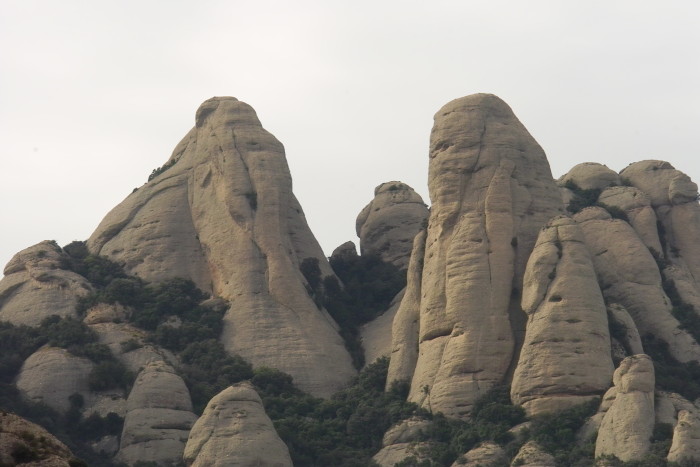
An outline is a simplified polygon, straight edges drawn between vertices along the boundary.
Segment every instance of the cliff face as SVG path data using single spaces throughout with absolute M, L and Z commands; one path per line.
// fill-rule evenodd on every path
M 518 298 L 522 287 L 522 276 L 539 229 L 550 218 L 563 211 L 560 195 L 551 175 L 544 153 L 504 102 L 492 95 L 478 94 L 450 102 L 435 115 L 430 147 L 429 187 L 432 204 L 423 260 L 419 309 L 418 355 L 414 370 L 410 371 L 411 391 L 409 398 L 427 408 L 453 416 L 465 415 L 477 397 L 493 386 L 503 382 L 523 333 L 523 320 Z M 394 346 L 397 362 L 410 361 L 401 353 L 414 351 L 396 341 Z M 393 355 L 390 373 L 406 375 L 407 371 L 395 372 Z M 413 298 L 417 295 L 409 286 L 406 295 Z
M 355 373 L 349 356 L 331 318 L 316 306 L 307 292 L 299 266 L 305 258 L 317 258 L 324 277 L 333 273 L 318 244 L 309 229 L 300 206 L 293 194 L 291 179 L 282 144 L 263 129 L 252 107 L 233 98 L 212 98 L 201 105 L 196 114 L 196 125 L 176 148 L 166 166 L 170 167 L 133 193 L 107 215 L 88 241 L 89 250 L 125 264 L 127 271 L 149 281 L 156 281 L 171 277 L 184 277 L 192 280 L 201 288 L 229 301 L 231 306 L 226 315 L 222 341 L 229 352 L 241 355 L 255 365 L 279 368 L 292 375 L 299 387 L 314 394 L 327 396 L 344 386 Z
M 240 355 L 254 365 L 279 369 L 291 374 L 295 385 L 315 395 L 328 396 L 345 387 L 356 373 L 340 333 L 363 339 L 367 359 L 390 355 L 386 391 L 430 411 L 475 424 L 510 414 L 513 425 L 524 421 L 523 411 L 509 406 L 508 396 L 530 416 L 558 414 L 585 402 L 599 405 L 596 413 L 575 427 L 579 443 L 594 442 L 596 454 L 634 461 L 659 452 L 650 440 L 655 422 L 669 424 L 666 452 L 661 456 L 675 462 L 700 456 L 700 411 L 694 402 L 700 394 L 700 212 L 697 185 L 665 161 L 644 161 L 631 164 L 619 174 L 598 163 L 580 163 L 555 182 L 541 148 L 502 100 L 492 95 L 478 94 L 451 101 L 436 114 L 430 141 L 429 172 L 430 211 L 412 188 L 400 182 L 382 183 L 355 222 L 362 252 L 378 256 L 407 272 L 407 284 L 382 315 L 358 329 L 340 329 L 313 295 L 328 292 L 322 278 L 335 275 L 310 231 L 294 194 L 282 144 L 264 130 L 251 107 L 233 98 L 212 98 L 201 105 L 195 126 L 176 148 L 167 164 L 108 214 L 87 242 L 89 250 L 124 265 L 127 272 L 151 282 L 177 277 L 189 279 L 216 297 L 194 314 L 225 312 L 221 340 L 228 353 Z M 331 424 L 347 423 L 341 432 L 367 442 L 378 464 L 391 465 L 410 457 L 427 462 L 447 441 L 429 437 L 447 432 L 444 419 L 420 417 L 395 401 L 390 418 L 399 420 L 381 439 L 370 439 L 377 408 L 359 397 L 353 415 L 332 413 L 338 398 L 319 404 L 294 392 L 285 376 L 269 370 L 261 382 L 248 372 L 263 398 L 273 394 L 270 416 L 285 416 L 272 423 L 253 384 L 244 381 L 213 396 L 200 418 L 193 411 L 193 401 L 213 384 L 196 364 L 187 366 L 182 345 L 160 349 L 153 336 L 196 326 L 168 309 L 157 328 L 140 328 L 133 315 L 141 310 L 117 299 L 89 308 L 82 324 L 94 334 L 89 353 L 58 347 L 61 339 L 20 331 L 34 340 L 26 353 L 2 347 L 9 356 L 0 367 L 1 389 L 14 385 L 25 401 L 40 402 L 82 423 L 92 414 L 125 418 L 119 434 L 95 434 L 94 446 L 111 446 L 104 456 L 133 465 L 142 460 L 167 465 L 290 465 L 301 452 L 321 465 L 332 462 L 304 449 L 302 432 L 314 415 Z M 110 293 L 69 268 L 71 253 L 48 240 L 18 253 L 7 266 L 0 287 L 0 320 L 37 329 L 47 316 L 78 317 L 75 306 L 91 292 Z M 533 465 L 562 465 L 549 443 L 528 439 L 523 423 L 510 430 L 523 444 L 517 455 L 492 442 L 469 445 L 463 452 L 466 465 L 488 462 Z M 105 390 L 95 390 L 94 372 L 118 364 L 137 375 L 135 382 Z M 352 398 L 368 387 L 382 397 L 383 375 L 369 373 L 339 398 Z M 299 269 L 305 258 L 317 260 L 322 284 L 311 285 Z M 478 400 L 498 385 L 501 396 L 486 411 Z M 354 244 L 341 246 L 333 255 L 356 257 Z M 462 437 L 462 441 L 480 436 L 476 428 Z M 11 432 L 3 428 L 1 448 Z M 10 460 L 0 448 L 0 463 Z M 279 393 L 265 391 L 279 383 Z

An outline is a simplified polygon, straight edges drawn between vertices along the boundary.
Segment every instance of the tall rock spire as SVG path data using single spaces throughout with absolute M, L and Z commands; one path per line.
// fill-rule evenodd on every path
M 493 95 L 478 94 L 451 101 L 436 114 L 430 145 L 429 188 L 432 205 L 427 234 L 422 275 L 418 340 L 419 350 L 408 399 L 450 416 L 461 416 L 467 413 L 478 396 L 504 380 L 524 332 L 524 315 L 518 303 L 524 269 L 540 228 L 563 209 L 560 194 L 553 180 L 544 152 L 502 100 Z M 397 342 L 392 346 L 393 354 L 412 351 Z M 396 362 L 411 361 L 397 355 Z M 408 289 L 406 296 L 416 296 Z
M 133 193 L 107 215 L 87 242 L 90 250 L 124 263 L 128 271 L 152 282 L 176 276 L 191 279 L 200 287 L 228 300 L 231 306 L 224 319 L 223 343 L 230 352 L 239 354 L 254 364 L 278 368 L 292 375 L 299 387 L 318 395 L 328 395 L 342 387 L 355 373 L 335 323 L 323 310 L 319 310 L 309 295 L 299 265 L 306 258 L 317 258 L 323 276 L 334 274 L 307 224 L 302 210 L 292 191 L 292 182 L 282 144 L 262 127 L 254 111 L 250 106 L 231 97 L 217 97 L 205 101 L 196 112 L 196 125 L 178 145 L 161 173 Z

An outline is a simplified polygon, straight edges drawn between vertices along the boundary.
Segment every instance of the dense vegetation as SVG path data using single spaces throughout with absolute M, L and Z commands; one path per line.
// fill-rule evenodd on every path
M 591 189 L 583 189 L 570 179 L 563 185 L 573 193 L 573 197 L 567 206 L 567 210 L 572 214 L 577 213 L 587 207 L 594 206 L 602 207 L 608 211 L 613 218 L 629 221 L 628 217 L 625 211 L 616 206 L 611 206 L 598 201 L 600 195 L 602 190 L 597 188 Z
M 387 309 L 391 301 L 406 285 L 406 273 L 390 263 L 382 261 L 376 254 L 331 257 L 330 264 L 338 278 L 342 281 L 342 286 L 335 276 L 322 277 L 317 258 L 305 258 L 299 266 L 309 286 L 309 292 L 319 307 L 324 307 L 340 326 L 340 333 L 353 359 L 353 363 L 358 369 L 364 366 L 364 354 L 359 337 L 359 327 L 375 318 Z

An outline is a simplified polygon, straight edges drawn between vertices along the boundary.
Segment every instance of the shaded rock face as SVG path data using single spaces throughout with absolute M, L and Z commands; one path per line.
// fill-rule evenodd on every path
M 199 467 L 250 466 L 291 467 L 292 463 L 288 450 L 277 434 L 270 419 L 265 413 L 260 397 L 250 383 L 244 382 L 229 387 L 211 399 L 203 413 L 191 430 L 184 453 L 184 460 L 187 466 Z
M 132 465 L 139 461 L 154 462 L 159 465 L 177 464 L 181 460 L 189 432 L 197 417 L 192 411 L 191 399 L 184 382 L 169 365 L 163 362 L 152 362 L 139 373 L 127 400 L 127 411 L 122 432 L 120 448 L 115 460 Z
M 89 374 L 94 365 L 90 360 L 74 356 L 64 349 L 49 347 L 43 347 L 30 356 L 22 366 L 16 380 L 16 386 L 28 399 L 34 402 L 41 402 L 58 411 L 65 412 L 70 408 L 69 396 L 75 393 L 79 393 L 87 400 L 91 399 L 88 380 Z
M 397 313 L 405 293 L 405 288 L 396 295 L 385 312 L 373 320 L 361 326 L 360 333 L 362 344 L 364 351 L 366 366 L 380 358 L 390 356 L 391 351 L 392 328 L 394 319 Z
M 568 217 L 556 217 L 542 229 L 527 266 L 524 278 L 522 304 L 523 310 L 529 315 L 525 339 L 511 387 L 511 395 L 513 402 L 524 407 L 529 415 L 560 411 L 598 397 L 609 387 L 614 369 L 612 361 L 606 309 L 589 253 L 583 240 L 583 235 L 577 223 Z
M 452 464 L 452 467 L 502 467 L 508 465 L 508 459 L 506 454 L 502 447 L 492 442 L 485 442 L 469 451 L 463 455 L 461 460 L 459 459 Z
M 511 466 L 540 467 L 555 467 L 556 463 L 554 457 L 545 451 L 543 449 L 540 445 L 533 441 L 529 441 L 521 447 L 511 464 Z
M 360 248 L 361 254 L 376 254 L 384 261 L 392 263 L 400 269 L 406 269 L 415 236 L 422 228 L 428 217 L 429 211 L 422 199 L 410 186 L 398 181 L 384 183 L 376 187 L 374 193 L 375 197 L 359 214 L 356 221 L 356 232 L 360 240 Z
M 69 258 L 54 241 L 43 241 L 16 254 L 3 270 L 5 275 L 0 282 L 0 320 L 17 325 L 36 326 L 45 318 L 55 314 L 64 317 L 74 316 L 78 299 L 92 291 L 92 287 L 86 279 L 76 273 L 63 269 Z
M 418 462 L 427 459 L 430 446 L 429 442 L 421 441 L 422 433 L 427 432 L 431 424 L 431 421 L 418 417 L 411 417 L 390 428 L 384 436 L 382 443 L 382 449 L 371 459 L 382 467 L 391 467 L 409 457 L 415 457 Z
M 649 449 L 655 421 L 654 410 L 654 387 L 655 383 L 653 362 L 650 357 L 644 354 L 639 354 L 625 358 L 615 371 L 613 379 L 615 387 L 615 398 L 603 418 L 596 441 L 595 456 L 613 455 L 624 461 L 638 460 L 644 456 Z
M 660 273 L 652 254 L 630 225 L 625 221 L 611 218 L 607 211 L 598 207 L 589 207 L 573 216 L 579 223 L 584 234 L 586 244 L 592 256 L 597 276 L 605 297 L 609 302 L 621 304 L 631 315 L 641 335 L 652 334 L 666 341 L 673 356 L 683 362 L 700 359 L 700 347 L 686 330 L 679 328 L 679 323 L 671 312 L 671 302 L 663 290 Z
M 68 448 L 60 441 L 43 428 L 16 415 L 2 411 L 0 411 L 0 465 L 6 466 L 23 465 L 35 467 L 69 467 L 76 464 L 76 459 Z M 34 461 L 28 462 L 19 455 L 23 452 L 32 452 L 37 456 Z
M 698 197 L 698 187 L 690 178 L 667 162 L 654 160 L 648 160 L 631 164 L 621 172 L 621 176 L 635 187 L 645 192 L 649 197 L 658 219 L 663 226 L 662 254 L 676 265 L 685 269 L 694 280 L 696 288 L 700 285 L 700 206 L 697 201 Z
M 429 188 L 432 205 L 425 247 L 419 310 L 418 358 L 412 376 L 410 400 L 450 416 L 465 416 L 477 397 L 504 379 L 524 331 L 523 316 L 518 299 L 523 273 L 540 228 L 549 219 L 563 210 L 560 194 L 553 180 L 543 151 L 504 102 L 492 95 L 478 94 L 451 101 L 436 114 L 430 145 Z M 405 297 L 416 297 L 409 284 Z
M 299 387 L 316 395 L 326 396 L 341 388 L 355 373 L 349 356 L 331 318 L 317 307 L 309 296 L 299 266 L 305 258 L 317 258 L 323 276 L 333 274 L 321 249 L 309 229 L 300 206 L 293 194 L 291 179 L 282 144 L 263 128 L 251 107 L 235 98 L 208 99 L 197 111 L 196 125 L 176 148 L 168 163 L 173 165 L 133 193 L 107 215 L 87 242 L 90 250 L 124 263 L 127 271 L 152 282 L 176 276 L 191 279 L 201 288 L 229 301 L 231 306 L 224 319 L 223 343 L 230 352 L 239 354 L 253 364 L 274 367 L 291 374 Z

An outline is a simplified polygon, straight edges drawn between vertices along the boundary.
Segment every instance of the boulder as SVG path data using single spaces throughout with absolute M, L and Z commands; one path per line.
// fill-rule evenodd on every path
M 0 465 L 7 466 L 23 465 L 29 467 L 68 467 L 79 465 L 78 461 L 71 452 L 68 447 L 42 427 L 26 420 L 14 414 L 0 410 Z
M 92 287 L 84 277 L 65 269 L 69 258 L 54 241 L 43 241 L 16 254 L 5 267 L 4 276 L 0 282 L 0 321 L 7 321 L 15 325 L 37 326 L 44 319 L 52 315 L 58 315 L 63 317 L 76 316 L 76 306 L 79 299 L 92 291 Z
M 525 339 L 511 385 L 511 397 L 514 403 L 522 405 L 530 416 L 563 410 L 599 397 L 610 385 L 614 368 L 612 360 L 606 308 L 589 253 L 585 245 L 580 227 L 570 217 L 555 217 L 541 231 L 527 266 L 523 283 L 522 306 L 528 317 Z
M 453 463 L 451 467 L 503 467 L 509 465 L 507 456 L 502 447 L 492 442 L 485 442 L 470 450 L 459 459 Z
M 183 380 L 164 362 L 152 362 L 139 373 L 127 400 L 127 411 L 121 437 L 120 448 L 115 460 L 131 465 L 139 461 L 155 463 L 159 465 L 177 464 L 181 460 L 189 432 L 197 417 L 193 412 L 190 396 Z
M 596 441 L 595 456 L 613 455 L 625 462 L 640 459 L 648 452 L 655 422 L 654 403 L 654 368 L 651 358 L 643 353 L 625 358 L 615 371 L 613 379 L 616 391 L 614 400 L 603 418 Z
M 524 333 L 524 321 L 518 298 L 525 266 L 540 228 L 553 216 L 563 211 L 559 190 L 553 180 L 544 152 L 504 102 L 492 95 L 478 94 L 451 101 L 436 114 L 430 142 L 429 189 L 432 205 L 426 241 L 420 300 L 419 353 L 411 384 L 410 401 L 452 417 L 465 417 L 477 398 L 504 379 Z M 416 296 L 409 288 L 405 296 Z
M 203 413 L 192 428 L 184 452 L 184 461 L 187 466 L 200 467 L 249 466 L 291 467 L 292 463 L 287 447 L 278 436 L 271 421 L 265 412 L 260 398 L 252 385 L 246 381 L 227 388 L 211 399 Z
M 614 171 L 610 169 L 605 165 L 593 162 L 585 162 L 576 165 L 556 181 L 561 186 L 565 186 L 568 182 L 572 182 L 581 189 L 597 189 L 602 190 L 609 187 L 620 185 L 620 176 Z
M 228 351 L 241 356 L 256 366 L 270 366 L 291 374 L 300 388 L 319 396 L 328 396 L 346 385 L 356 372 L 335 323 L 324 310 L 319 310 L 307 291 L 306 281 L 299 268 L 305 258 L 316 258 L 323 276 L 334 275 L 325 256 L 308 227 L 302 209 L 292 191 L 292 182 L 282 144 L 264 129 L 251 106 L 230 97 L 215 97 L 204 102 L 197 111 L 195 126 L 178 145 L 167 163 L 149 182 L 131 194 L 105 217 L 87 242 L 89 250 L 124 264 L 126 271 L 149 281 L 180 277 L 193 280 L 200 288 L 231 302 L 225 317 L 221 340 Z
M 530 441 L 522 446 L 511 462 L 511 466 L 532 467 L 555 467 L 556 465 L 554 457 L 545 451 L 544 451 L 542 447 L 534 441 Z
M 71 407 L 69 396 L 76 393 L 81 394 L 86 401 L 91 398 L 88 379 L 90 372 L 94 365 L 90 360 L 72 355 L 67 350 L 53 347 L 42 347 L 30 356 L 23 364 L 16 379 L 16 386 L 30 401 L 43 403 L 60 412 L 65 412 Z
M 378 255 L 382 260 L 392 263 L 400 269 L 407 268 L 414 238 L 427 221 L 429 211 L 423 200 L 410 186 L 398 181 L 393 181 L 380 184 L 375 188 L 373 200 L 361 211 L 356 220 L 356 232 L 360 240 L 360 250 L 362 255 L 369 254 Z
M 431 446 L 430 442 L 421 441 L 422 433 L 429 429 L 431 422 L 420 417 L 411 417 L 390 428 L 384 436 L 382 443 L 382 449 L 371 459 L 381 467 L 392 467 L 396 464 L 408 458 L 413 457 L 419 462 L 427 459 L 429 450 Z

